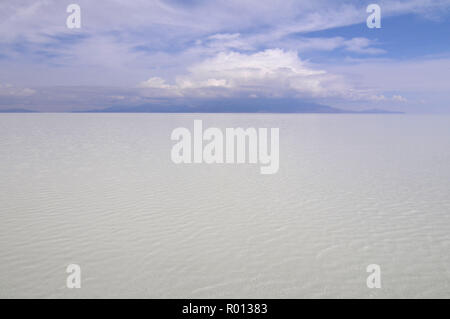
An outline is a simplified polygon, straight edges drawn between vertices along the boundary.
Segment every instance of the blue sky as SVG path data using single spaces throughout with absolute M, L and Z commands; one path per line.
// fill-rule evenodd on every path
M 5 0 L 0 3 L 0 109 L 21 108 L 49 111 L 66 111 L 159 103 L 187 103 L 193 100 L 217 101 L 238 99 L 244 101 L 279 99 L 308 101 L 351 110 L 378 108 L 416 113 L 450 113 L 450 0 L 336 1 L 307 1 L 297 0 L 261 1 L 213 0 L 179 1 L 73 0 L 69 2 L 50 0 Z M 81 6 L 82 29 L 68 29 L 66 8 L 72 2 Z M 366 6 L 376 2 L 381 8 L 381 29 L 368 29 Z

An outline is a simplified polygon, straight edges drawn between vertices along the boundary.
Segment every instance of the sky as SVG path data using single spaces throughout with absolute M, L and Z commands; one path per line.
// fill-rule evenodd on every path
M 308 101 L 348 110 L 381 109 L 411 113 L 450 113 L 450 0 L 335 1 L 325 0 L 308 1 L 298 0 L 168 0 L 164 1 L 134 0 L 1 0 L 0 5 L 0 109 L 23 108 L 33 110 L 56 112 L 98 109 L 120 106 L 192 104 L 196 101 L 205 101 L 212 104 L 226 100 L 240 100 L 239 105 L 264 100 Z M 68 4 L 77 3 L 81 9 L 81 28 L 69 29 L 66 24 Z M 373 2 L 381 7 L 381 28 L 368 28 L 366 7 Z

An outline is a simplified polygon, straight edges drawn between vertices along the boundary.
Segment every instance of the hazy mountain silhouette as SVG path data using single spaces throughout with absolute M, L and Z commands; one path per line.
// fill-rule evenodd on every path
M 16 108 L 18 109 L 9 109 L 1 110 L 0 108 L 0 113 L 38 113 L 39 111 L 30 110 L 26 109 L 22 109 Z
M 185 104 L 172 104 L 168 105 L 160 104 L 144 104 L 137 106 L 114 106 L 103 109 L 82 111 L 76 111 L 77 113 L 81 112 L 98 113 L 395 113 L 383 110 L 370 110 L 361 112 L 344 110 L 321 104 L 293 99 L 222 99 L 220 100 L 198 101 L 191 101 Z

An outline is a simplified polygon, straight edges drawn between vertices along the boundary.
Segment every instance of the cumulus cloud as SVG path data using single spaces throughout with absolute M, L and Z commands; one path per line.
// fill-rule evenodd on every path
M 213 57 L 188 67 L 188 74 L 177 76 L 173 84 L 168 83 L 160 77 L 152 77 L 145 81 L 140 83 L 140 88 L 157 89 L 162 89 L 179 96 L 233 97 L 237 96 L 278 97 L 323 97 L 349 95 L 356 96 L 356 92 L 347 86 L 343 78 L 319 69 L 314 68 L 299 58 L 297 52 L 278 49 L 271 49 L 253 53 L 243 53 L 231 51 L 220 53 Z

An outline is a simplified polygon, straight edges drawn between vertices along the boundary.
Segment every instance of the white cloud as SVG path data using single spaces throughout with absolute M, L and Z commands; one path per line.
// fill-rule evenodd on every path
M 349 86 L 342 77 L 316 68 L 299 58 L 297 52 L 278 49 L 271 49 L 254 53 L 224 52 L 188 67 L 188 74 L 177 76 L 173 84 L 168 84 L 164 79 L 157 77 L 152 77 L 145 81 L 140 83 L 139 88 L 158 89 L 155 94 L 182 96 L 227 97 L 243 96 L 248 97 L 284 97 L 315 98 L 338 97 L 352 99 L 370 99 L 372 92 L 359 91 Z
M 172 86 L 167 84 L 164 79 L 163 79 L 159 77 L 152 77 L 147 80 L 143 82 L 138 86 L 142 88 L 161 89 L 171 89 L 174 87 Z
M 12 96 L 21 97 L 25 97 L 30 96 L 36 93 L 36 90 L 28 88 L 22 88 L 13 86 L 9 84 L 0 84 L 0 96 L 9 96 L 14 97 Z
M 297 37 L 293 39 L 283 39 L 276 42 L 277 47 L 286 48 L 293 50 L 298 50 L 299 52 L 316 51 L 332 51 L 338 49 L 342 49 L 349 52 L 363 54 L 376 55 L 386 53 L 385 50 L 373 47 L 373 46 L 377 44 L 374 40 L 367 39 L 369 38 L 358 37 L 347 39 L 343 37 Z
M 353 38 L 349 40 L 344 41 L 343 44 L 345 47 L 347 51 L 358 53 L 369 54 L 374 55 L 379 54 L 386 53 L 386 51 L 382 49 L 370 47 L 373 41 L 370 40 L 366 38 L 359 37 L 357 38 Z
M 407 99 L 400 95 L 394 95 L 392 98 L 393 101 L 402 102 L 407 102 Z

